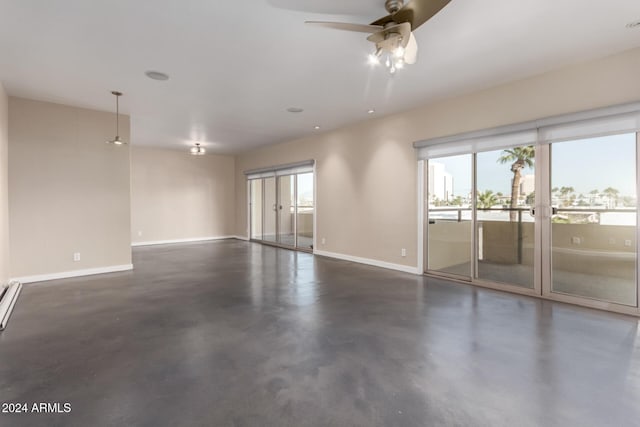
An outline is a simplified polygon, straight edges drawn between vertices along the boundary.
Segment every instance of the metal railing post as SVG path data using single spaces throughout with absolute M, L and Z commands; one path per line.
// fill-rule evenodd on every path
M 518 242 L 517 243 L 518 247 L 517 248 L 517 256 L 518 264 L 522 264 L 523 253 L 523 246 L 522 242 L 523 238 L 522 233 L 522 209 L 519 209 L 518 212 L 517 238 Z

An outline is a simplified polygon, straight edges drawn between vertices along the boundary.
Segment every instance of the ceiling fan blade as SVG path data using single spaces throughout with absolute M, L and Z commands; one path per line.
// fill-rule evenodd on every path
M 350 31 L 369 33 L 373 33 L 378 31 L 382 29 L 382 27 L 377 25 L 355 24 L 349 23 L 332 22 L 320 21 L 305 21 L 305 25 L 306 24 L 341 30 Z
M 417 60 L 418 47 L 417 42 L 413 33 L 411 33 L 408 44 L 405 48 L 404 61 L 407 64 L 415 64 Z
M 390 22 L 394 22 L 398 23 L 407 22 L 411 23 L 411 29 L 414 30 L 427 21 L 447 5 L 452 0 L 411 0 L 394 14 L 386 16 L 370 24 L 372 25 L 383 26 Z

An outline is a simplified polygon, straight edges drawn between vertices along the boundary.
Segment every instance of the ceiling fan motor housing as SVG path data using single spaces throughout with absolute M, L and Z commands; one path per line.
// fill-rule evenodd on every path
M 388 13 L 393 14 L 395 13 L 402 8 L 404 4 L 404 0 L 386 0 L 385 3 L 385 7 Z

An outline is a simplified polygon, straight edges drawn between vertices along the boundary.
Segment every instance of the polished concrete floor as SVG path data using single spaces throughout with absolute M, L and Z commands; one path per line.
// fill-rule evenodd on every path
M 0 401 L 18 403 L 55 402 L 72 404 L 70 414 L 0 414 L 1 426 L 463 426 L 640 426 L 640 335 L 638 319 L 427 278 L 239 241 L 215 242 L 135 248 L 135 271 L 26 285 L 7 328 L 0 336 Z

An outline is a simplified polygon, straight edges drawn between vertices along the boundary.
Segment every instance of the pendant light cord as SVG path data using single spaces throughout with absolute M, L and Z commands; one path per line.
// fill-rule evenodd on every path
M 116 137 L 119 138 L 119 95 L 116 95 L 116 123 L 117 127 L 116 132 Z

